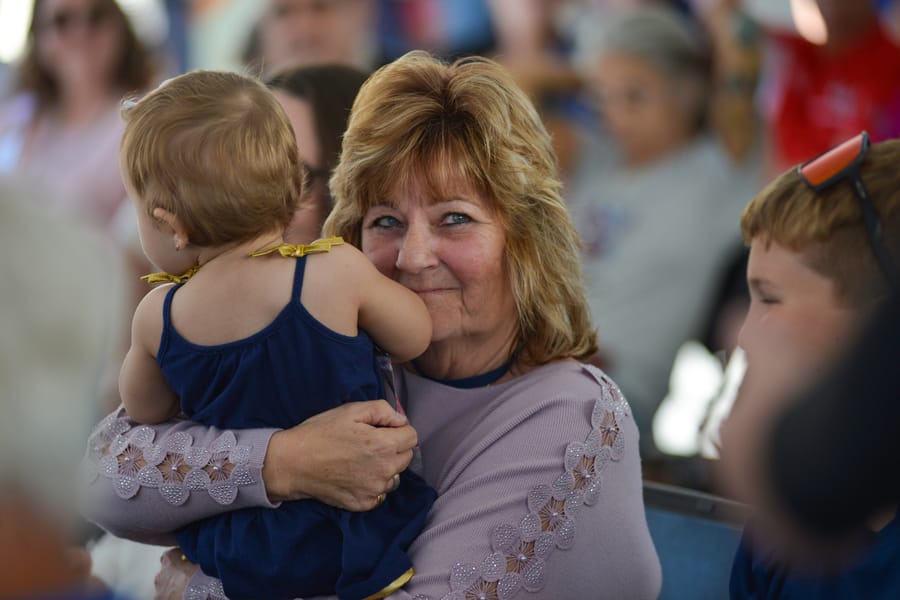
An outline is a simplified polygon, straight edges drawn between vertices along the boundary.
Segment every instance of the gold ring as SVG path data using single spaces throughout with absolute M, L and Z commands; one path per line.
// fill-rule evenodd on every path
M 385 500 L 386 498 L 386 494 L 382 493 L 376 497 L 376 501 L 375 506 L 376 507 L 380 506 Z
M 180 560 L 183 562 L 187 562 L 188 560 L 185 554 L 182 553 L 180 557 Z
M 391 482 L 390 491 L 392 492 L 398 489 L 400 484 L 400 477 L 399 473 L 393 476 Z

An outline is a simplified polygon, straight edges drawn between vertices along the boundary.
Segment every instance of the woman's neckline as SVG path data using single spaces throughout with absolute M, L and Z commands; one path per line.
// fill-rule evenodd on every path
M 514 361 L 512 357 L 498 367 L 487 372 L 469 377 L 454 379 L 441 379 L 428 376 L 417 369 L 413 366 L 415 373 L 424 378 L 447 386 L 459 389 L 471 389 L 488 386 L 495 383 L 508 373 Z

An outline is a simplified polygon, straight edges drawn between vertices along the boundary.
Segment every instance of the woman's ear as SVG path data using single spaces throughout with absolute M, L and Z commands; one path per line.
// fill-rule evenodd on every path
M 170 228 L 172 232 L 175 249 L 179 251 L 185 249 L 190 243 L 188 232 L 182 221 L 174 213 L 162 208 L 158 207 L 153 210 L 152 214 L 155 218 L 164 223 Z

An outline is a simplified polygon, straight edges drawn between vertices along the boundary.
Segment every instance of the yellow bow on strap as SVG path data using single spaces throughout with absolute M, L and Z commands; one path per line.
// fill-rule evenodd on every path
M 200 265 L 195 265 L 180 275 L 174 275 L 169 273 L 163 272 L 152 273 L 147 275 L 141 276 L 141 279 L 149 284 L 170 283 L 180 284 L 186 281 L 200 270 Z
M 329 252 L 333 246 L 345 244 L 341 237 L 331 237 L 317 240 L 309 244 L 289 244 L 285 243 L 277 246 L 251 253 L 250 256 L 255 257 L 262 256 L 277 252 L 284 257 L 291 257 L 298 258 L 309 254 Z

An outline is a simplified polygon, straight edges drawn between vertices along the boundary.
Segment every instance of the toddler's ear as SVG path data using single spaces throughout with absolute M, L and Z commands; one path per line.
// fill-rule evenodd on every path
M 186 228 L 180 219 L 174 213 L 162 208 L 158 207 L 153 210 L 152 215 L 157 219 L 166 224 L 171 230 L 173 235 L 173 239 L 176 250 L 184 250 L 190 243 L 189 236 Z

